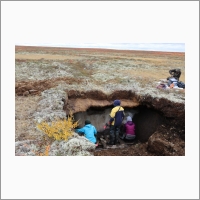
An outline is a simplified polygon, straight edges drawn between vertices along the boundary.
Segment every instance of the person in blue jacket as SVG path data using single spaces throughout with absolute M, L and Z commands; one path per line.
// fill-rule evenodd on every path
M 97 135 L 97 131 L 95 127 L 93 126 L 89 120 L 87 120 L 85 121 L 85 125 L 84 127 L 79 129 L 75 129 L 75 132 L 79 133 L 83 133 L 86 138 L 91 142 L 95 144 L 97 141 L 95 135 Z

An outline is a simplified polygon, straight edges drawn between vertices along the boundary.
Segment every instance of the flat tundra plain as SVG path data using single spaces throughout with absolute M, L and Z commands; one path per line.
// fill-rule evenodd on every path
M 38 109 L 38 103 L 41 99 L 41 92 L 47 89 L 54 88 L 58 86 L 64 90 L 68 89 L 85 91 L 90 90 L 99 90 L 105 93 L 111 93 L 116 90 L 134 90 L 142 94 L 146 92 L 150 93 L 152 96 L 163 95 L 167 98 L 170 96 L 175 99 L 185 96 L 185 90 L 175 91 L 172 90 L 167 92 L 159 90 L 156 87 L 161 79 L 163 80 L 170 76 L 169 70 L 175 68 L 180 68 L 182 73 L 181 74 L 180 81 L 185 82 L 185 53 L 175 52 L 164 52 L 144 51 L 122 50 L 96 49 L 79 48 L 36 47 L 20 46 L 15 46 L 15 87 L 16 91 L 15 100 L 15 141 L 33 139 L 37 139 L 40 134 L 36 128 L 36 125 L 32 116 Z M 38 93 L 31 95 L 22 95 L 28 86 L 30 88 L 33 86 L 38 86 Z M 24 91 L 16 90 L 24 83 Z

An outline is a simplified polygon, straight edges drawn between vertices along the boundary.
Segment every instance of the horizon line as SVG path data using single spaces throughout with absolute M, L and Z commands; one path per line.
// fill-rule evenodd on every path
M 144 49 L 139 48 L 141 49 L 135 48 L 134 49 L 126 48 L 127 49 L 116 47 L 105 47 L 107 46 L 102 47 L 90 46 L 85 46 L 63 45 L 44 45 L 36 44 L 38 45 L 26 44 L 15 44 L 15 46 L 19 46 L 36 47 L 42 47 L 59 48 L 67 48 L 84 49 L 102 49 L 113 50 L 130 51 L 146 51 L 163 52 L 169 52 L 173 53 L 174 52 L 181 53 L 185 53 L 185 51 L 177 50 L 176 51 L 170 50 L 165 50 L 159 49 L 161 50 L 155 49 L 156 50 L 151 49 L 147 49 L 143 48 Z

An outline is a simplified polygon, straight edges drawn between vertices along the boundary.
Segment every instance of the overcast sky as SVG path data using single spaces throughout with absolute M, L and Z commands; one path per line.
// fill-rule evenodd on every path
M 131 50 L 138 50 L 157 51 L 176 52 L 185 52 L 185 44 L 183 43 L 77 43 L 79 44 L 73 43 L 66 43 L 66 45 L 63 41 L 63 43 L 39 43 L 20 43 L 15 45 L 36 46 L 43 46 L 62 47 L 68 47 L 87 48 L 101 48 L 112 49 Z

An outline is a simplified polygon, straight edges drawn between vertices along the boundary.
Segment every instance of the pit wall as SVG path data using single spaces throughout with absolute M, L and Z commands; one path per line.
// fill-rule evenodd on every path
M 96 127 L 97 131 L 101 132 L 101 131 L 105 130 L 103 128 L 106 123 L 108 123 L 108 122 L 110 118 L 109 113 L 110 115 L 111 109 L 114 107 L 109 107 L 111 108 L 102 109 L 104 108 L 99 109 L 93 108 L 88 109 L 86 112 L 79 112 L 74 114 L 74 117 L 75 121 L 79 121 L 79 127 L 82 127 L 86 124 L 84 123 L 86 119 L 90 120 L 92 124 Z M 138 111 L 136 109 L 124 108 L 125 112 L 125 118 L 123 122 L 125 122 L 126 117 L 129 115 L 133 118 L 133 117 Z
M 131 116 L 136 126 L 136 133 L 137 139 L 141 141 L 142 142 L 146 142 L 149 138 L 157 129 L 164 121 L 164 118 L 161 113 L 158 112 L 154 110 L 141 106 L 143 107 L 133 108 L 124 108 L 125 116 L 123 123 L 126 123 L 126 118 L 127 116 Z M 91 121 L 91 124 L 95 126 L 98 132 L 100 132 L 104 131 L 103 126 L 108 122 L 110 118 L 109 114 L 110 114 L 112 107 L 108 108 L 102 109 L 96 108 L 91 108 L 84 112 L 75 113 L 74 115 L 74 119 L 79 122 L 79 128 L 83 127 L 85 124 L 85 120 L 87 119 Z
M 136 124 L 136 130 L 137 138 L 143 141 L 147 141 L 151 134 L 153 134 L 160 125 L 167 125 L 168 128 L 172 127 L 178 135 L 179 134 L 183 139 L 185 136 L 185 103 L 173 102 L 165 98 L 155 98 L 149 95 L 142 96 L 138 95 L 131 91 L 115 91 L 111 94 L 107 95 L 100 91 L 95 91 L 83 92 L 72 90 L 66 91 L 67 97 L 65 101 L 64 110 L 66 111 L 66 115 L 68 115 L 70 110 L 75 115 L 75 120 L 79 120 L 81 128 L 83 126 L 86 119 L 90 120 L 96 127 L 98 131 L 101 131 L 106 122 L 108 122 L 110 112 L 113 107 L 113 102 L 116 98 L 121 100 L 121 106 L 125 109 L 125 113 L 129 112 L 133 114 L 133 120 Z M 139 111 L 138 113 L 132 112 L 131 109 Z

